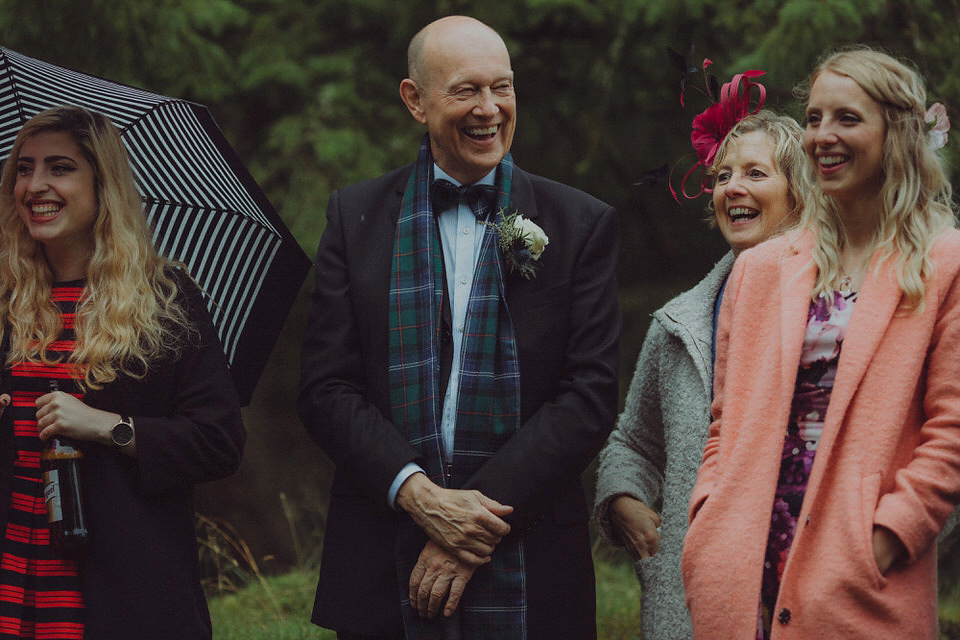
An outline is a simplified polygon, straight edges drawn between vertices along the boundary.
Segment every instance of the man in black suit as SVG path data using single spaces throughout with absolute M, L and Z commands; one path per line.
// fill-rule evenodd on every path
M 339 638 L 595 638 L 594 576 L 588 537 L 588 513 L 579 478 L 613 427 L 617 404 L 617 357 L 620 320 L 614 273 L 618 247 L 616 212 L 583 192 L 514 168 L 509 153 L 516 122 L 516 103 L 509 54 L 499 34 L 471 17 L 451 16 L 431 23 L 410 41 L 409 76 L 400 83 L 401 100 L 427 132 L 416 163 L 332 193 L 317 256 L 316 276 L 303 352 L 299 414 L 309 432 L 336 464 L 313 622 L 337 630 Z M 455 187 L 485 184 L 488 189 L 465 191 Z

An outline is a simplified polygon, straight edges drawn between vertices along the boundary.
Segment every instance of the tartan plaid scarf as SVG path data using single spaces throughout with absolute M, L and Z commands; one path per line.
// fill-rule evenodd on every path
M 503 267 L 494 227 L 486 227 L 468 303 L 461 357 L 453 458 L 449 468 L 443 460 L 440 421 L 443 392 L 439 387 L 441 315 L 444 277 L 442 249 L 429 195 L 434 169 L 428 136 L 424 135 L 416 164 L 406 187 L 396 231 L 389 300 L 389 373 L 392 422 L 422 454 L 424 469 L 433 482 L 449 488 L 460 488 L 519 428 L 520 382 L 514 328 L 505 304 Z M 518 536 L 502 541 L 493 554 L 491 562 L 476 569 L 453 619 L 423 621 L 411 607 L 408 596 L 408 579 L 427 538 L 408 515 L 402 513 L 395 552 L 404 624 L 408 640 L 456 638 L 524 639 L 526 604 L 523 569 L 523 551 Z M 495 221 L 499 221 L 509 202 L 513 163 L 508 154 L 497 168 L 497 211 Z

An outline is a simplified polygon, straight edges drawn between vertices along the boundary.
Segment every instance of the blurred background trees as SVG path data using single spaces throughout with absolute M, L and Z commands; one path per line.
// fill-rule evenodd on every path
M 516 161 L 526 169 L 584 189 L 613 204 L 621 214 L 622 244 L 619 275 L 625 324 L 621 366 L 625 388 L 652 310 L 697 280 L 726 251 L 721 237 L 703 224 L 705 199 L 676 204 L 663 181 L 646 187 L 634 184 L 651 169 L 672 168 L 675 185 L 695 160 L 689 141 L 691 119 L 709 103 L 694 87 L 703 86 L 702 75 L 690 77 L 685 108 L 679 102 L 681 72 L 668 62 L 667 46 L 684 55 L 693 67 L 709 56 L 720 83 L 747 68 L 766 69 L 767 105 L 800 118 L 803 111 L 791 94 L 827 48 L 860 41 L 912 60 L 926 77 L 931 99 L 943 101 L 960 127 L 960 0 L 518 0 L 393 2 L 386 0 L 158 0 L 149 4 L 127 0 L 0 0 L 0 44 L 28 55 L 148 90 L 205 103 L 307 252 L 312 255 L 322 230 L 326 202 L 331 190 L 412 161 L 421 130 L 401 105 L 397 88 L 406 71 L 405 49 L 410 37 L 433 18 L 455 13 L 474 15 L 502 33 L 512 54 L 518 93 L 519 124 L 513 150 Z M 294 410 L 306 297 L 302 294 L 245 417 L 250 436 L 244 465 L 236 477 L 201 488 L 199 508 L 205 514 L 225 517 L 249 543 L 261 567 L 268 571 L 313 561 L 322 532 L 330 464 L 304 434 Z M 960 130 L 947 147 L 957 177 Z

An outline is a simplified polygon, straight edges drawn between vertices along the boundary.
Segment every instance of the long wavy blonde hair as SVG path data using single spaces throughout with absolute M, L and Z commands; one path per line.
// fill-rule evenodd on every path
M 94 247 L 87 264 L 84 292 L 78 304 L 76 320 L 76 347 L 69 359 L 83 374 L 81 386 L 95 390 L 123 375 L 142 379 L 153 362 L 178 355 L 184 336 L 194 335 L 196 330 L 177 300 L 178 288 L 169 270 L 175 264 L 158 255 L 154 247 L 125 148 L 114 125 L 103 115 L 67 105 L 39 113 L 22 126 L 3 170 L 0 199 L 0 331 L 10 331 L 7 362 L 28 361 L 51 363 L 57 360 L 47 350 L 61 332 L 61 316 L 51 298 L 52 272 L 47 262 L 43 245 L 34 240 L 18 215 L 14 194 L 19 153 L 25 141 L 42 132 L 64 132 L 70 135 L 92 167 L 97 208 L 92 228 Z
M 903 296 L 900 307 L 901 312 L 922 311 L 926 282 L 933 272 L 929 256 L 932 245 L 941 232 L 956 225 L 952 193 L 943 160 L 930 144 L 925 120 L 926 92 L 923 79 L 915 70 L 887 54 L 867 47 L 858 47 L 834 52 L 823 59 L 797 94 L 809 100 L 809 90 L 821 73 L 829 72 L 851 78 L 881 107 L 886 125 L 881 161 L 882 181 L 879 210 L 870 255 L 879 250 L 882 259 L 896 258 L 897 277 Z M 823 293 L 832 300 L 833 284 L 841 277 L 840 254 L 845 238 L 836 203 L 816 182 L 813 193 L 802 215 L 802 225 L 815 230 L 816 240 L 813 257 L 818 273 L 813 293 L 814 300 Z

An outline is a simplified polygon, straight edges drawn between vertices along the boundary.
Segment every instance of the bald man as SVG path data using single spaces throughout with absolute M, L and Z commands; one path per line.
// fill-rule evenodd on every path
M 336 190 L 329 199 L 326 227 L 318 249 L 310 316 L 303 349 L 299 413 L 308 431 L 336 464 L 313 622 L 338 631 L 339 638 L 595 638 L 594 577 L 587 530 L 588 512 L 579 478 L 613 427 L 617 405 L 617 357 L 620 322 L 614 273 L 618 249 L 616 213 L 610 206 L 576 189 L 521 171 L 509 155 L 516 125 L 516 96 L 509 52 L 497 32 L 473 18 L 453 16 L 432 22 L 412 39 L 408 53 L 409 76 L 400 83 L 400 99 L 426 131 L 415 162 L 378 178 Z

